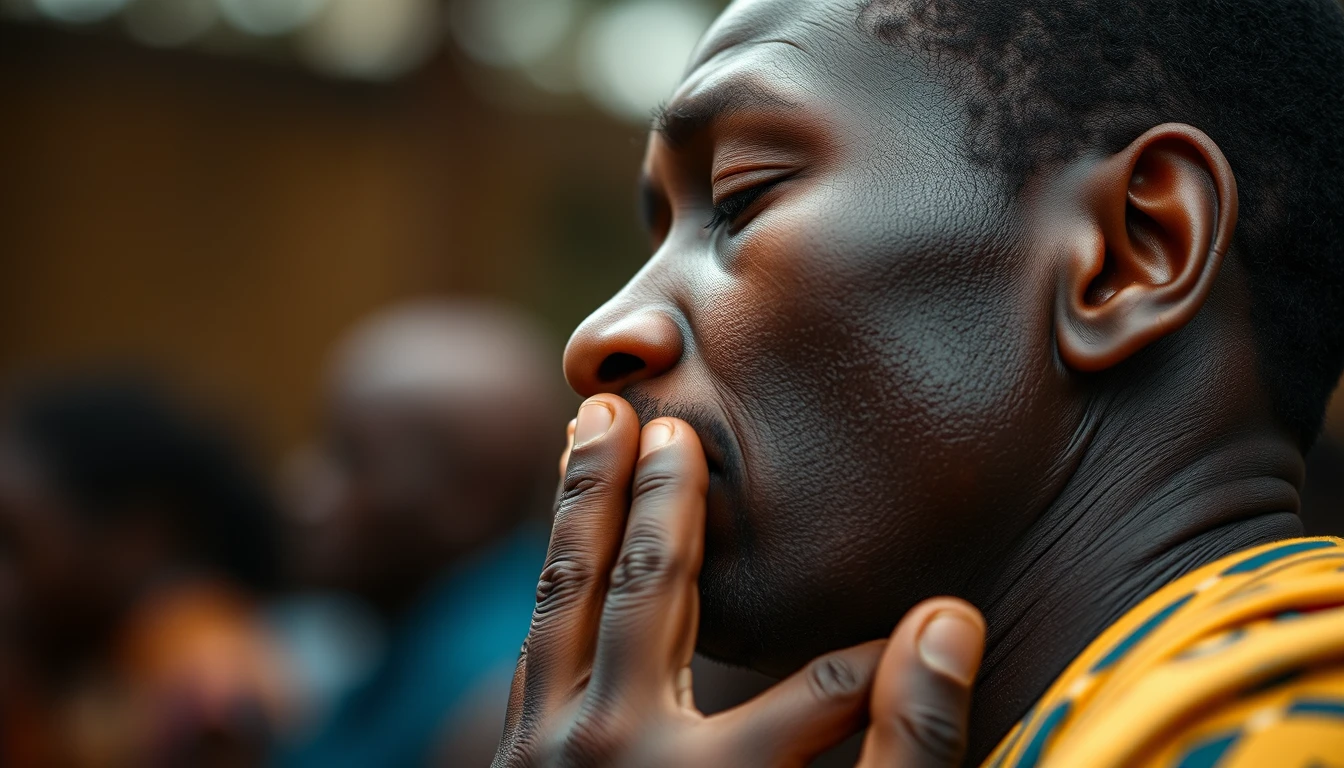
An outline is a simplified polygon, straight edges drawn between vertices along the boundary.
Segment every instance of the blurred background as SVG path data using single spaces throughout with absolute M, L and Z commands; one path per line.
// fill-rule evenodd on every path
M 5 278 L 0 285 L 0 365 L 22 368 L 99 360 L 136 360 L 246 410 L 265 449 L 276 454 L 297 443 L 313 422 L 312 400 L 327 347 L 356 317 L 402 296 L 446 293 L 494 296 L 535 312 L 558 341 L 631 275 L 647 254 L 635 215 L 633 187 L 650 109 L 674 86 L 691 46 L 717 9 L 711 0 L 453 0 L 0 0 L 0 170 L 0 249 Z
M 545 540 L 546 495 L 575 399 L 564 390 L 558 354 L 571 329 L 634 274 L 648 253 L 635 216 L 633 187 L 650 110 L 670 93 L 695 41 L 722 4 L 714 0 L 0 0 L 0 385 L 7 398 L 0 427 L 0 765 L 469 765 L 489 763 Z M 1314 533 L 1344 533 L 1344 407 L 1337 406 L 1313 462 L 1306 517 Z M 467 457 L 459 446 L 486 441 L 476 413 L 496 402 L 534 403 L 511 434 L 554 434 L 545 446 L 519 436 Z M 760 686 L 755 677 L 707 666 L 696 677 L 707 710 L 734 703 Z M 485 474 L 517 493 L 463 500 L 464 479 Z M 478 381 L 423 362 L 490 358 Z

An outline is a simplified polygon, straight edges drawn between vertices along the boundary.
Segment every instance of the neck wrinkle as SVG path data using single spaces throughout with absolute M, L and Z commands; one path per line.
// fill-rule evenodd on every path
M 1076 469 L 1053 502 L 1017 542 L 986 591 L 983 605 L 990 630 L 973 712 L 970 757 L 980 761 L 1096 636 L 1158 588 L 1203 565 L 1251 546 L 1303 535 L 1297 514 L 1304 462 L 1294 443 L 1278 429 L 1213 428 L 1189 429 L 1176 422 L 1163 439 L 1153 440 L 1150 430 L 1132 429 L 1099 417 L 1088 417 L 1081 424 Z

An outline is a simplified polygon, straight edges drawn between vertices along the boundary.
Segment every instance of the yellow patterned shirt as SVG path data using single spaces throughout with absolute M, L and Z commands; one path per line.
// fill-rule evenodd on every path
M 1305 538 L 1277 542 L 1236 553 L 1203 567 L 1161 588 L 1107 629 L 1080 654 L 984 763 L 985 768 L 1105 768 L 1113 766 L 1171 766 L 1175 768 L 1344 767 L 1344 539 Z

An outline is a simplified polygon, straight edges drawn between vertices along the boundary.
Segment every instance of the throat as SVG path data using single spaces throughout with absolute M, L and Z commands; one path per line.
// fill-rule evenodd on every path
M 1085 459 L 1063 491 L 1013 547 L 1005 569 L 988 581 L 983 607 L 989 626 L 989 637 L 973 707 L 970 756 L 981 761 L 1087 645 L 1126 612 L 1166 584 L 1199 567 L 1248 547 L 1303 535 L 1297 511 L 1303 459 L 1292 443 L 1268 432 L 1261 437 L 1235 440 L 1186 463 L 1175 460 L 1170 452 L 1120 466 L 1090 467 Z M 1117 456 L 1114 444 L 1092 455 Z

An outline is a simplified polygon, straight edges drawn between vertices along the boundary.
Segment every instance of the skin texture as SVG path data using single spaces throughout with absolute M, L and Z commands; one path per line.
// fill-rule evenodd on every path
M 504 735 L 493 765 L 800 766 L 870 720 L 860 766 L 944 766 L 958 763 L 964 749 L 970 689 L 983 647 L 984 622 L 974 608 L 951 597 L 926 601 L 908 614 L 889 641 L 875 641 L 826 655 L 746 704 L 708 718 L 695 709 L 688 666 L 694 649 L 700 594 L 697 582 L 703 554 L 708 469 L 700 440 L 686 421 L 660 417 L 641 428 L 632 406 L 609 394 L 586 401 L 570 431 L 571 445 L 561 462 L 562 483 L 549 553 L 538 584 L 538 604 L 514 678 Z
M 1116 154 L 1090 152 L 1034 175 L 1023 190 L 1009 190 L 992 171 L 970 164 L 960 146 L 969 122 L 950 86 L 958 72 L 862 35 L 850 1 L 752 0 L 733 4 L 706 34 L 647 149 L 643 181 L 654 254 L 629 284 L 574 332 L 565 356 L 565 374 L 580 395 L 621 394 L 646 424 L 662 416 L 683 419 L 700 436 L 709 471 L 697 646 L 707 654 L 782 677 L 820 654 L 884 636 L 926 597 L 956 594 L 984 612 L 989 635 L 966 737 L 972 761 L 983 756 L 1087 642 L 1161 583 L 1232 551 L 1301 533 L 1296 516 L 1303 461 L 1293 438 L 1274 419 L 1257 377 L 1244 276 L 1231 252 L 1237 205 L 1235 174 L 1218 147 L 1193 125 L 1157 124 Z M 765 186 L 747 202 L 733 195 Z M 625 488 L 627 475 L 603 481 Z

